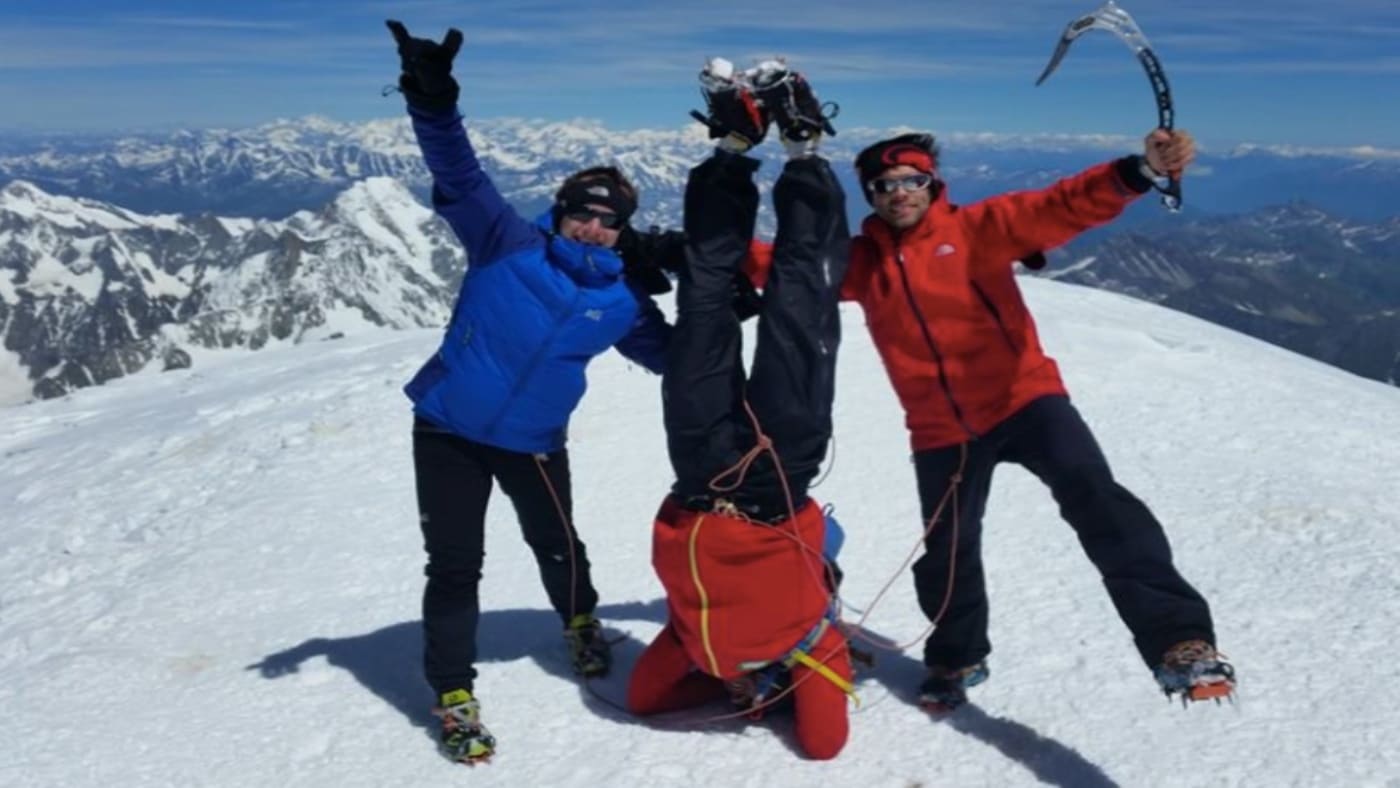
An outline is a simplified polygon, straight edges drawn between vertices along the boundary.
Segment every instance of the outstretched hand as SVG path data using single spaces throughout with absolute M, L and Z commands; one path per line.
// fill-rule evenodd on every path
M 411 106 L 433 111 L 441 111 L 456 106 L 459 91 L 457 83 L 451 75 L 453 61 L 463 42 L 463 35 L 457 28 L 450 28 L 440 43 L 432 40 L 412 37 L 402 23 L 396 20 L 386 20 L 386 25 L 394 37 L 401 60 L 400 88 Z
M 1144 142 L 1144 156 L 1149 167 L 1160 175 L 1172 175 L 1177 177 L 1195 158 L 1195 143 L 1190 133 L 1184 130 L 1176 130 L 1170 131 L 1158 128 L 1148 134 Z

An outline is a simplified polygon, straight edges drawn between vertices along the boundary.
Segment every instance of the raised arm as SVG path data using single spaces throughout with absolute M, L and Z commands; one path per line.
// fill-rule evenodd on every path
M 412 37 L 401 23 L 392 20 L 385 22 L 397 42 L 401 63 L 400 87 L 408 105 L 412 126 L 433 181 L 433 209 L 447 221 L 465 248 L 470 265 L 483 265 L 526 246 L 543 243 L 540 233 L 505 201 L 478 161 L 457 108 L 459 86 L 451 74 L 452 62 L 462 43 L 461 31 L 450 29 L 441 43 Z
M 967 207 L 968 221 L 979 240 L 991 253 L 982 256 L 983 260 L 1011 262 L 1064 244 L 1086 230 L 1112 221 L 1136 198 L 1152 188 L 1155 178 L 1164 173 L 1182 169 L 1194 158 L 1194 143 L 1189 133 L 1182 131 L 1170 133 L 1160 129 L 1148 134 L 1144 144 L 1144 154 L 1126 157 L 1092 167 L 1076 175 L 1063 179 L 1044 189 L 1010 193 L 987 199 Z

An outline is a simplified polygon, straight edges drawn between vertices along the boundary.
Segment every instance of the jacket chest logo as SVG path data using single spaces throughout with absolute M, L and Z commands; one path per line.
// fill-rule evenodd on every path
M 584 312 L 584 316 L 592 320 L 600 322 L 603 318 L 604 314 L 604 310 L 593 308 L 595 309 L 589 309 Z
M 954 245 L 947 243 L 941 243 L 934 249 L 933 256 L 938 257 L 947 256 L 955 254 L 958 251 Z

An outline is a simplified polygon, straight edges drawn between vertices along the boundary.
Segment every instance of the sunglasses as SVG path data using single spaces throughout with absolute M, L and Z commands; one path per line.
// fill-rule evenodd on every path
M 596 218 L 604 229 L 619 229 L 625 222 L 624 218 L 615 213 L 599 211 L 584 208 L 567 211 L 564 215 L 565 218 L 581 223 L 588 223 Z
M 877 178 L 868 182 L 868 187 L 875 193 L 884 195 L 893 193 L 897 190 L 907 192 L 911 192 L 927 188 L 933 182 L 933 177 L 928 174 L 919 173 L 899 177 Z

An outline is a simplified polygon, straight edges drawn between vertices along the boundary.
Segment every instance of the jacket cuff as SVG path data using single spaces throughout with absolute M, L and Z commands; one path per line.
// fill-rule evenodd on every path
M 1123 183 L 1133 191 L 1140 194 L 1145 193 L 1153 188 L 1153 182 L 1143 171 L 1145 160 L 1141 155 L 1132 155 L 1117 159 L 1114 163 L 1116 171 Z

